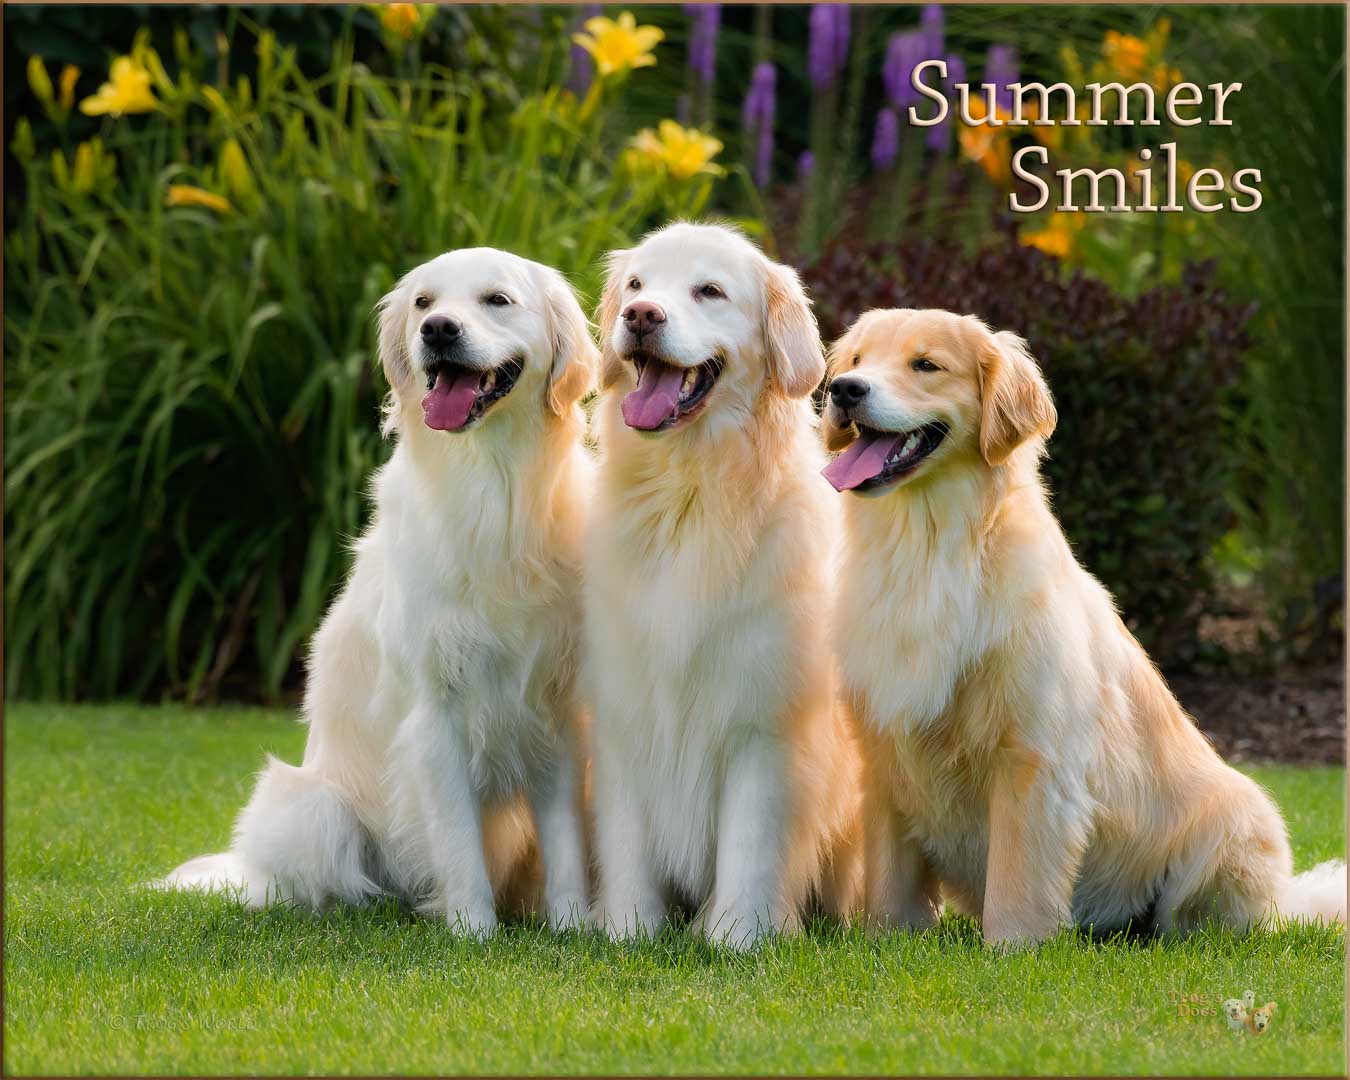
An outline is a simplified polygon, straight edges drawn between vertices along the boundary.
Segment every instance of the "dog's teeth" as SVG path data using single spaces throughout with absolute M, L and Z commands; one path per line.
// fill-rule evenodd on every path
M 498 373 L 494 370 L 488 372 L 481 381 L 480 387 L 483 392 L 491 392 L 495 387 Z
M 917 446 L 919 439 L 919 434 L 916 431 L 908 436 L 902 448 L 902 453 L 907 454 L 913 450 Z
M 681 393 L 686 394 L 692 391 L 697 381 L 697 371 L 694 369 L 689 369 L 685 374 L 682 382 Z

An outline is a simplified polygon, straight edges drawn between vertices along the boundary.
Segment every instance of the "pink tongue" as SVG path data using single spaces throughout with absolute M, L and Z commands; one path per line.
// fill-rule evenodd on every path
M 850 490 L 881 473 L 889 456 L 905 433 L 862 435 L 822 470 L 822 474 L 837 491 Z
M 625 396 L 621 406 L 622 417 L 628 426 L 641 430 L 653 430 L 676 414 L 678 397 L 685 373 L 684 369 L 649 360 L 643 368 L 637 389 Z
M 422 400 L 425 422 L 428 427 L 437 430 L 459 430 L 466 424 L 478 394 L 482 373 L 458 369 L 453 375 L 444 370 L 438 372 L 435 384 Z

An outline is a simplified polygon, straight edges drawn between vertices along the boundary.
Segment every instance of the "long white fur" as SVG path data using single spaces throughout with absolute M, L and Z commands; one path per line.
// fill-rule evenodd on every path
M 357 902 L 383 890 L 404 896 L 470 933 L 490 932 L 502 907 L 541 910 L 555 926 L 584 918 L 588 897 L 581 806 L 580 719 L 574 690 L 580 619 L 580 542 L 592 478 L 578 401 L 593 381 L 597 354 L 575 295 L 557 271 L 490 248 L 444 254 L 409 273 L 380 304 L 380 352 L 392 390 L 385 427 L 399 434 L 392 456 L 372 481 L 376 514 L 357 544 L 353 571 L 313 641 L 303 713 L 310 731 L 301 767 L 270 760 L 237 822 L 231 851 L 187 862 L 166 879 L 170 887 L 235 888 L 246 902 L 291 901 L 319 908 L 335 900 Z M 494 365 L 521 356 L 525 366 L 514 388 L 467 431 L 452 434 L 427 428 L 418 405 L 427 378 L 418 329 L 423 317 L 445 313 L 463 323 L 467 342 Z M 514 302 L 497 308 L 484 299 L 500 290 Z
M 769 261 L 740 235 L 719 226 L 676 225 L 654 234 L 632 251 L 614 253 L 600 316 L 606 390 L 596 411 L 602 462 L 586 562 L 586 682 L 593 707 L 594 794 L 600 886 L 595 919 L 617 937 L 657 930 L 673 894 L 693 903 L 704 932 L 735 945 L 748 945 L 769 931 L 794 927 L 813 889 L 828 910 L 848 914 L 859 890 L 857 751 L 836 710 L 826 627 L 838 499 L 817 474 L 822 461 L 807 395 L 824 371 L 815 323 L 794 273 Z M 726 363 L 703 411 L 676 429 L 650 436 L 632 431 L 620 417 L 620 400 L 636 385 L 621 310 L 636 299 L 660 303 L 668 318 L 652 348 L 683 367 L 720 355 Z M 706 283 L 719 284 L 725 295 L 711 300 L 696 293 Z

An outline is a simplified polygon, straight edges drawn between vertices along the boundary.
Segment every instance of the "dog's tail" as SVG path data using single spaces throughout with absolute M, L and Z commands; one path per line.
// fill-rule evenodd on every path
M 1324 862 L 1305 872 L 1291 877 L 1274 911 L 1279 919 L 1294 919 L 1345 924 L 1347 900 L 1347 867 L 1343 859 Z
M 262 907 L 275 897 L 265 874 L 250 865 L 234 851 L 196 857 L 182 864 L 155 885 L 162 888 L 219 892 L 232 894 L 248 907 Z
M 373 862 L 368 834 L 340 789 L 311 767 L 293 767 L 271 757 L 260 775 L 252 797 L 238 817 L 231 852 L 190 859 L 161 882 L 162 887 L 233 891 L 247 906 L 258 907 L 274 902 L 296 902 L 319 910 L 335 899 L 356 904 L 382 891 L 367 873 Z

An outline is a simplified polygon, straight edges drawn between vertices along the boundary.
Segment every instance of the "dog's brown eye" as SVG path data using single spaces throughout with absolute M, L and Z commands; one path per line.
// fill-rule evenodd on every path
M 511 299 L 504 293 L 498 292 L 485 297 L 486 303 L 495 306 L 507 306 L 512 303 Z
M 911 362 L 911 369 L 917 372 L 933 372 L 941 369 L 927 358 L 917 358 Z
M 636 277 L 631 277 L 627 283 L 630 290 L 637 290 L 641 288 L 641 281 Z
M 696 295 L 703 298 L 712 299 L 720 299 L 725 297 L 725 294 L 719 286 L 713 283 L 708 283 L 703 285 L 696 290 Z
M 861 359 L 860 355 L 855 355 L 852 359 L 852 363 L 854 367 L 859 366 Z
M 422 309 L 428 308 L 430 306 L 431 302 L 430 298 L 424 295 L 418 295 L 415 299 L 414 303 L 417 308 Z

